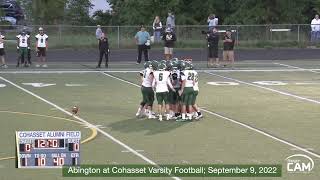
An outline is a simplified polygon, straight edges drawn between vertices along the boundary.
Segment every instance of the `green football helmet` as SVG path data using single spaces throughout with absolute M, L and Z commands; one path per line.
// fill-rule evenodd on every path
M 152 65 L 150 61 L 148 61 L 144 63 L 144 67 L 145 69 L 148 68 L 152 67 Z
M 170 71 L 171 70 L 173 69 L 173 62 L 169 61 L 166 61 L 166 70 Z
M 154 60 L 151 62 L 151 65 L 153 69 L 153 70 L 157 70 L 159 62 L 158 64 L 158 61 Z
M 162 71 L 166 70 L 167 67 L 166 64 L 162 63 L 160 63 L 158 67 L 158 70 Z
M 185 70 L 186 66 L 186 62 L 181 60 L 179 60 L 178 65 L 178 69 L 182 71 L 183 70 Z

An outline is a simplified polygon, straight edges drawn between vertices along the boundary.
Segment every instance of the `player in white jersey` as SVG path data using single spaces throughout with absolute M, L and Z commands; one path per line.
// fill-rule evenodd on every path
M 48 46 L 48 38 L 47 34 L 45 34 L 42 27 L 40 27 L 39 30 L 39 34 L 38 34 L 35 36 L 36 40 L 36 48 L 38 60 L 38 64 L 36 64 L 36 67 L 40 67 L 40 64 L 42 64 L 42 67 L 47 67 L 46 60 L 46 53 Z
M 2 35 L 0 31 L 0 56 L 2 63 L 0 66 L 2 68 L 7 68 L 8 66 L 6 65 L 5 58 L 4 43 L 5 36 Z
M 181 66 L 186 70 L 184 70 L 181 72 L 181 76 L 182 84 L 181 89 L 179 92 L 180 95 L 182 99 L 182 110 L 181 108 L 182 114 L 182 121 L 184 121 L 188 119 L 192 119 L 192 102 L 194 94 L 194 88 L 193 90 L 194 84 L 194 80 L 197 73 L 196 71 L 192 70 L 192 67 L 190 63 L 188 62 L 182 62 Z M 189 113 L 187 115 L 187 111 L 188 109 Z
M 196 101 L 199 91 L 199 84 L 198 86 L 199 76 L 198 74 L 194 69 L 195 73 L 194 82 L 193 91 L 194 89 L 192 103 L 191 102 L 192 106 L 192 107 L 194 111 L 194 117 L 195 119 L 199 119 L 203 117 L 202 113 L 201 112 L 196 103 Z M 193 70 L 193 66 L 191 63 L 191 67 Z
M 170 79 L 170 72 L 168 71 L 166 71 L 166 65 L 162 63 L 161 63 L 158 68 L 158 70 L 153 73 L 154 77 L 153 84 L 152 86 L 154 87 L 158 104 L 159 120 L 162 121 L 162 117 L 166 110 L 166 118 L 168 121 L 171 117 L 169 113 L 169 111 L 168 96 L 169 92 L 168 85 L 172 91 L 176 91 L 175 90 L 172 85 Z M 165 105 L 163 107 L 163 101 Z
M 18 62 L 17 61 L 17 66 L 18 68 L 20 64 L 20 60 L 23 65 L 24 62 L 24 66 L 27 67 L 28 67 L 27 61 L 24 60 L 25 57 L 27 57 L 28 48 L 30 48 L 30 37 L 24 30 L 22 33 L 16 36 L 17 38 L 17 49 L 19 53 Z
M 153 71 L 152 67 L 151 62 L 147 62 L 144 64 L 145 68 L 145 69 L 140 72 L 141 84 L 141 91 L 143 100 L 142 101 L 140 104 L 140 106 L 136 114 L 136 116 L 140 116 L 144 109 L 146 114 L 150 120 L 156 117 L 152 114 L 152 107 L 154 99 L 154 93 L 152 88 L 153 76 Z

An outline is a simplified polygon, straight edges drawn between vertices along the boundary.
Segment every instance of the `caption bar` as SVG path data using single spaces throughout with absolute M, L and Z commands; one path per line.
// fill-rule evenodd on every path
M 157 166 L 149 165 L 92 165 L 70 166 L 64 166 L 62 170 L 62 175 L 65 177 L 164 177 L 168 176 L 187 177 L 281 177 L 282 173 L 282 165 L 224 165 L 218 164 L 220 165 L 161 165 Z

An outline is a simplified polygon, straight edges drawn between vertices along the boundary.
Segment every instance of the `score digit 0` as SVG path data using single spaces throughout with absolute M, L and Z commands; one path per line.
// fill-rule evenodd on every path
M 64 158 L 62 157 L 57 157 L 53 158 L 53 165 L 56 166 L 63 166 L 64 164 Z

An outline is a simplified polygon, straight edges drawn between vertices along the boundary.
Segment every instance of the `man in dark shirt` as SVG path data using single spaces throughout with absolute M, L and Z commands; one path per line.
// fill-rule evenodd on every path
M 31 51 L 30 47 L 28 47 L 27 52 L 27 62 L 26 67 L 30 66 L 32 64 L 31 59 Z M 21 35 L 23 31 L 24 32 L 31 37 L 31 30 L 28 26 L 27 28 L 27 25 L 24 25 L 21 32 L 20 33 Z M 22 63 L 24 63 L 23 61 Z
M 107 69 L 108 67 L 108 56 L 110 51 L 109 48 L 108 38 L 107 37 L 106 38 L 104 33 L 102 33 L 100 38 L 99 41 L 99 60 L 98 64 L 96 68 L 100 68 L 101 66 L 102 61 L 103 57 L 104 55 L 105 57 L 105 61 L 106 59 L 105 66 Z
M 165 33 L 162 38 L 163 41 L 164 39 L 164 51 L 165 59 L 168 60 L 172 59 L 173 55 L 173 51 L 174 43 L 176 40 L 176 35 L 172 32 L 171 28 L 167 28 Z
M 228 62 L 227 63 L 227 64 L 231 64 L 231 67 L 233 67 L 234 63 L 234 46 L 235 40 L 233 36 L 232 35 L 231 30 L 227 30 L 225 36 L 224 35 L 223 46 L 224 44 L 223 53 L 223 60 Z M 225 64 L 224 66 L 226 66 Z
M 208 59 L 209 57 L 208 67 L 213 67 L 214 65 L 214 58 L 216 61 L 216 67 L 219 67 L 218 49 L 219 37 L 218 30 L 215 28 L 213 28 L 211 32 L 208 35 L 207 33 L 208 49 Z

